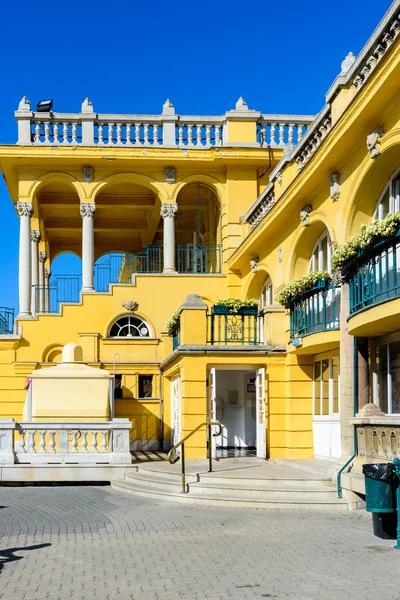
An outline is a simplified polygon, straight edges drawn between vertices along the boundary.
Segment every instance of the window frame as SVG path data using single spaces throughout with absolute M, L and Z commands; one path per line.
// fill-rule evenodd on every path
M 312 377 L 313 385 L 313 406 L 312 411 L 314 420 L 324 420 L 329 419 L 336 420 L 340 419 L 340 357 L 336 350 L 331 352 L 315 355 L 313 363 L 313 373 Z M 324 400 L 323 390 L 324 386 L 322 363 L 327 360 L 329 361 L 328 372 L 328 402 L 329 410 L 328 414 L 323 414 L 322 412 Z M 338 377 L 337 382 L 338 400 L 337 404 L 338 408 L 338 412 L 333 412 L 334 406 L 334 370 L 333 361 L 336 357 L 338 361 Z M 318 384 L 320 386 L 319 395 L 319 405 L 320 413 L 316 414 L 315 410 L 317 386 Z M 316 364 L 320 364 L 320 381 L 316 382 Z
M 393 173 L 385 185 L 382 191 L 376 204 L 374 212 L 372 217 L 372 221 L 376 220 L 381 221 L 389 214 L 393 214 L 400 211 L 400 167 L 398 167 Z M 382 200 L 384 197 L 389 188 L 389 209 L 387 215 L 379 214 Z M 399 180 L 397 194 L 396 193 L 396 181 Z
M 315 244 L 313 248 L 310 256 L 309 261 L 308 273 L 315 271 L 318 272 L 324 270 L 319 268 L 317 270 L 315 267 L 315 252 L 318 248 L 318 263 L 323 262 L 323 240 L 327 237 L 327 271 L 331 273 L 331 267 L 332 247 L 330 233 L 326 227 Z
M 133 314 L 124 314 L 126 315 L 121 315 L 109 326 L 107 339 L 118 340 L 145 340 L 152 339 L 152 332 L 150 327 L 148 323 L 141 317 L 137 315 Z M 149 334 L 146 335 L 140 335 L 136 336 L 128 335 L 111 335 L 111 332 L 114 326 L 121 320 L 126 318 L 131 319 L 129 318 L 137 319 L 141 321 L 140 327 L 145 326 Z M 139 331 L 139 326 L 128 324 L 121 327 L 120 325 L 120 331 L 126 327 L 136 327 Z
M 269 306 L 274 306 L 273 286 L 271 277 L 268 275 L 263 285 L 262 290 L 259 297 L 259 302 L 260 310 L 263 311 L 267 310 Z M 270 299 L 271 300 L 267 301 L 267 289 L 269 292 Z M 262 300 L 265 296 L 266 301 L 264 304 Z

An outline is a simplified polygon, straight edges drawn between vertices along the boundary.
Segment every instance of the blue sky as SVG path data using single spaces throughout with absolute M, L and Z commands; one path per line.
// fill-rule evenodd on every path
M 3 3 L 0 51 L 2 58 L 0 108 L 0 144 L 15 144 L 17 131 L 13 113 L 23 95 L 27 95 L 34 107 L 39 99 L 53 98 L 55 112 L 79 112 L 82 101 L 88 95 L 98 113 L 142 113 L 159 114 L 166 97 L 173 101 L 177 113 L 219 115 L 232 108 L 239 96 L 243 96 L 250 108 L 270 113 L 315 114 L 323 106 L 325 93 L 340 70 L 341 61 L 350 50 L 357 55 L 390 5 L 391 0 L 337 0 L 333 3 L 314 0 L 275 2 L 254 0 L 250 3 L 236 0 L 148 1 L 84 1 L 53 2 L 45 5 L 22 0 Z M 4 183 L 0 180 L 0 200 L 2 208 L 2 222 L 0 274 L 1 282 L 0 305 L 18 308 L 18 220 Z M 52 272 L 75 272 L 76 266 L 58 258 Z

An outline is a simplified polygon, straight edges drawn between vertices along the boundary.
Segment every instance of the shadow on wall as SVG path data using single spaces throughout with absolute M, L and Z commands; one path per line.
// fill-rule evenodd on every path
M 153 400 L 146 403 L 145 399 L 140 401 L 125 399 L 115 399 L 115 418 L 128 418 L 132 423 L 132 428 L 130 432 L 130 440 L 135 440 L 158 441 L 160 429 L 159 408 L 159 402 Z

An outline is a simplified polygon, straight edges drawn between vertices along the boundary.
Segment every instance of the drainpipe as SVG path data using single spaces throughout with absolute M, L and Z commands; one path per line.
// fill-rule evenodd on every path
M 355 417 L 357 412 L 358 398 L 358 364 L 357 343 L 357 339 L 358 338 L 354 337 L 353 354 L 353 416 Z M 350 463 L 354 460 L 357 455 L 357 439 L 356 428 L 353 424 L 354 446 L 354 452 L 352 456 L 339 471 L 337 475 L 337 493 L 339 498 L 342 498 L 341 477 L 342 473 Z

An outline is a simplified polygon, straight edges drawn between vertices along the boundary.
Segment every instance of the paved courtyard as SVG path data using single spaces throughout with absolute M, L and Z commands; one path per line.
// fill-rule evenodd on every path
M 116 492 L 107 487 L 31 487 L 27 488 L 0 488 L 0 598 L 9 600 L 110 599 L 176 600 L 224 599 L 251 600 L 266 598 L 281 600 L 400 600 L 398 577 L 400 552 L 392 549 L 394 543 L 373 537 L 371 519 L 360 514 L 344 513 L 264 510 L 189 506 L 158 500 L 142 499 Z

